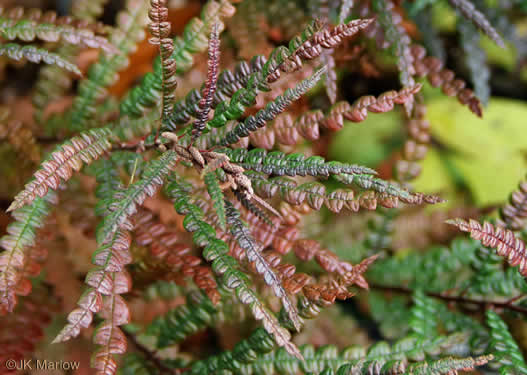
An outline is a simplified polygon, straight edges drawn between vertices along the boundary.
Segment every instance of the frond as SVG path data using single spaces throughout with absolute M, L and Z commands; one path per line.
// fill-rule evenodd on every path
M 237 343 L 232 351 L 227 350 L 217 355 L 193 363 L 192 374 L 200 375 L 223 370 L 240 372 L 244 374 L 255 374 L 261 372 L 262 368 L 266 370 L 265 374 L 283 373 L 288 374 L 290 369 L 298 369 L 298 364 L 310 364 L 309 360 L 312 356 L 312 349 L 303 352 L 291 353 L 287 347 L 278 349 L 280 360 L 272 352 L 267 358 L 265 353 L 270 353 L 274 348 L 273 336 L 268 332 L 261 328 L 254 330 L 248 338 Z M 322 308 L 332 305 L 339 295 L 343 299 L 350 297 L 349 293 L 343 293 L 343 288 L 357 283 L 367 268 L 376 258 L 372 257 L 365 260 L 355 266 L 340 280 L 331 280 L 326 284 L 319 284 L 305 287 L 305 296 L 300 297 L 298 304 L 299 316 L 305 319 L 313 319 L 318 315 Z M 281 314 L 281 321 L 287 320 L 287 314 Z M 285 367 L 279 367 L 282 362 Z M 263 366 L 259 361 L 263 360 Z M 277 370 L 282 368 L 284 372 Z M 328 359 L 330 363 L 334 361 Z
M 372 20 L 355 20 L 345 25 L 339 25 L 331 29 L 325 28 L 318 30 L 320 27 L 316 25 L 307 27 L 301 35 L 291 40 L 288 48 L 282 46 L 274 49 L 261 71 L 256 71 L 249 76 L 248 85 L 235 93 L 230 102 L 224 102 L 216 108 L 213 119 L 208 124 L 213 127 L 222 127 L 230 120 L 238 119 L 249 105 L 254 104 L 256 97 L 261 90 L 266 90 L 269 84 L 279 79 L 282 72 L 288 73 L 300 69 L 303 60 L 310 60 L 319 56 L 323 49 L 332 48 L 341 43 L 344 37 L 349 37 L 357 33 L 363 28 L 370 24 Z
M 25 186 L 24 190 L 15 196 L 14 200 L 7 211 L 11 211 L 21 207 L 32 202 L 37 196 L 42 197 L 46 194 L 50 188 L 56 191 L 61 181 L 66 181 L 70 179 L 74 171 L 78 172 L 84 164 L 88 164 L 99 157 L 112 146 L 109 141 L 111 133 L 107 128 L 88 130 L 73 138 L 57 148 L 43 164 L 41 168 L 34 174 L 34 179 Z
M 368 271 L 368 280 L 378 285 L 405 286 L 412 289 L 422 288 L 427 292 L 440 292 L 457 288 L 470 279 L 471 275 L 469 268 L 474 259 L 480 245 L 474 240 L 463 238 L 456 238 L 449 247 L 433 246 L 424 253 L 413 251 L 399 257 L 391 257 L 377 261 Z
M 500 374 L 527 374 L 527 364 L 526 364 L 520 349 L 509 331 L 508 327 L 498 314 L 490 310 L 486 310 L 486 317 L 487 323 L 490 328 L 490 337 L 489 350 L 496 356 L 496 360 L 500 363 L 499 370 Z
M 472 219 L 468 221 L 461 219 L 447 220 L 447 223 L 456 226 L 462 231 L 470 233 L 471 237 L 480 241 L 485 246 L 495 249 L 498 255 L 505 257 L 508 263 L 512 266 L 518 266 L 520 274 L 527 278 L 527 259 L 525 247 L 525 243 L 521 239 L 516 237 L 512 231 L 499 226 L 495 226 L 487 221 L 482 224 Z
M 202 259 L 195 255 L 189 254 L 190 246 L 182 242 L 181 233 L 169 228 L 161 222 L 159 218 L 147 209 L 141 209 L 134 217 L 134 223 L 135 241 L 138 245 L 149 248 L 149 253 L 147 258 L 142 260 L 142 265 L 146 271 L 163 273 L 162 279 L 173 281 L 177 284 L 182 286 L 186 286 L 185 277 L 192 278 L 197 287 L 204 291 L 214 305 L 218 304 L 221 297 L 216 280 L 209 265 L 203 265 Z
M 271 286 L 275 295 L 281 300 L 285 310 L 288 314 L 296 329 L 300 330 L 300 323 L 297 311 L 288 296 L 284 288 L 280 279 L 267 262 L 261 253 L 262 249 L 255 241 L 250 234 L 248 230 L 240 219 L 240 214 L 229 201 L 225 201 L 227 218 L 227 222 L 231 228 L 231 232 L 241 248 L 245 250 L 247 259 L 251 262 L 254 262 L 256 271 L 262 275 L 267 285 Z
M 61 68 L 74 73 L 79 76 L 83 75 L 76 65 L 62 58 L 61 56 L 47 50 L 30 45 L 23 46 L 13 43 L 9 43 L 0 45 L 0 56 L 5 55 L 9 58 L 18 61 L 24 59 L 37 64 L 41 62 L 52 65 L 56 65 Z
M 75 131 L 81 130 L 85 128 L 87 123 L 97 112 L 96 108 L 97 102 L 106 96 L 106 89 L 114 83 L 118 78 L 118 72 L 123 69 L 128 65 L 128 60 L 127 56 L 134 51 L 136 47 L 136 43 L 143 39 L 144 35 L 143 29 L 147 22 L 148 2 L 140 0 L 127 0 L 124 10 L 119 13 L 117 17 L 117 27 L 111 33 L 109 37 L 109 42 L 118 49 L 119 54 L 115 55 L 111 55 L 103 54 L 97 63 L 93 64 L 89 69 L 87 78 L 80 82 L 77 95 L 74 100 L 68 120 L 70 123 L 70 128 Z
M 297 176 L 303 176 L 326 177 L 343 173 L 357 175 L 369 174 L 370 175 L 376 175 L 375 171 L 369 168 L 357 165 L 348 164 L 335 161 L 327 162 L 321 156 L 311 156 L 307 158 L 302 154 L 298 153 L 288 154 L 278 151 L 268 152 L 261 149 L 255 149 L 248 151 L 245 149 L 235 149 L 223 148 L 216 151 L 226 154 L 232 162 L 240 165 L 246 170 L 251 170 L 268 174 L 273 174 L 279 176 L 287 175 L 292 177 Z
M 475 95 L 479 98 L 483 105 L 486 106 L 490 98 L 490 70 L 487 61 L 487 57 L 485 51 L 479 46 L 480 42 L 479 34 L 474 26 L 464 20 L 464 22 L 460 22 L 458 26 L 461 38 L 461 42 L 465 55 L 465 64 L 469 69 L 474 88 Z
M 97 232 L 97 241 L 100 246 L 93 255 L 92 262 L 98 267 L 92 270 L 87 274 L 85 282 L 89 287 L 78 302 L 78 307 L 68 315 L 68 323 L 54 339 L 54 343 L 66 341 L 76 336 L 80 333 L 81 328 L 86 328 L 91 324 L 94 313 L 100 313 L 105 320 L 96 327 L 93 342 L 101 346 L 92 355 L 91 365 L 102 374 L 115 374 L 117 366 L 112 355 L 123 354 L 126 350 L 126 339 L 119 326 L 129 323 L 130 314 L 126 301 L 119 295 L 128 292 L 131 288 L 131 277 L 123 267 L 131 262 L 132 258 L 129 250 L 131 241 L 131 237 L 128 231 L 132 229 L 129 217 L 137 211 L 137 205 L 141 205 L 147 196 L 152 196 L 159 186 L 163 183 L 163 179 L 175 165 L 177 155 L 172 151 L 168 151 L 157 160 L 152 161 L 144 171 L 142 179 L 123 190 L 117 192 L 107 208 L 108 212 Z
M 287 89 L 283 95 L 277 97 L 274 101 L 267 104 L 265 108 L 259 111 L 256 115 L 248 117 L 244 122 L 237 125 L 230 131 L 220 143 L 221 146 L 227 146 L 238 142 L 242 137 L 246 137 L 252 132 L 265 126 L 267 122 L 273 120 L 279 114 L 285 110 L 293 101 L 297 100 L 316 84 L 326 69 L 322 67 L 310 77 L 300 83 L 292 89 Z
M 96 25 L 90 25 L 83 21 L 75 21 L 70 17 L 57 17 L 56 13 L 52 12 L 47 12 L 43 14 L 39 9 L 35 9 L 25 12 L 22 8 L 0 9 L 0 34 L 4 39 L 11 40 L 19 39 L 26 42 L 34 41 L 37 38 L 46 42 L 62 42 L 92 48 L 100 48 L 104 50 L 108 53 L 117 53 L 116 49 L 109 43 L 107 39 L 96 34 L 97 30 Z
M 268 353 L 274 348 L 275 344 L 273 338 L 266 330 L 259 328 L 252 332 L 248 338 L 237 343 L 234 347 L 232 351 L 227 350 L 218 355 L 212 356 L 204 360 L 195 361 L 190 371 L 192 375 L 203 375 L 222 370 L 231 372 L 235 371 L 240 372 L 244 365 L 256 361 L 258 355 Z M 298 360 L 296 356 L 288 353 L 287 348 L 282 351 L 287 355 Z M 250 371 L 245 373 L 251 374 Z
M 280 176 L 286 175 L 291 176 L 299 176 L 328 177 L 332 175 L 339 181 L 348 185 L 353 184 L 363 189 L 371 190 L 382 195 L 376 197 L 362 198 L 374 200 L 369 205 L 375 206 L 378 198 L 381 203 L 387 207 L 393 207 L 396 203 L 393 199 L 400 200 L 406 203 L 417 204 L 427 203 L 434 204 L 442 201 L 440 198 L 419 193 L 411 193 L 396 184 L 375 177 L 375 171 L 365 167 L 334 162 L 326 162 L 321 156 L 312 156 L 306 159 L 302 154 L 291 154 L 287 155 L 279 151 L 267 152 L 261 149 L 254 149 L 249 152 L 245 149 L 219 149 L 218 152 L 226 154 L 232 162 L 238 164 L 247 170 Z M 329 200 L 334 199 L 338 200 L 342 193 L 337 191 Z
M 401 182 L 407 182 L 416 178 L 421 172 L 421 165 L 418 163 L 425 158 L 428 151 L 428 145 L 431 139 L 430 130 L 430 124 L 426 119 L 426 107 L 423 102 L 422 96 L 418 96 L 418 100 L 414 105 L 413 110 L 406 122 L 408 137 L 403 147 L 402 156 L 401 160 L 398 160 L 395 167 L 396 179 Z
M 377 20 L 384 31 L 384 36 L 387 42 L 387 45 L 392 47 L 397 60 L 397 64 L 400 74 L 400 81 L 402 85 L 406 87 L 415 85 L 415 81 L 413 77 L 415 74 L 415 69 L 413 63 L 413 57 L 410 51 L 411 40 L 401 23 L 402 19 L 398 14 L 393 11 L 394 5 L 392 1 L 382 0 L 373 0 L 372 7 L 377 16 Z M 412 104 L 411 100 L 406 103 L 407 112 L 411 113 Z
M 354 212 L 358 211 L 361 206 L 366 207 L 363 200 L 360 195 L 356 196 L 354 191 L 349 189 L 337 189 L 329 192 L 324 185 L 318 182 L 307 182 L 299 185 L 295 180 L 285 177 L 273 177 L 269 178 L 266 174 L 252 171 L 248 171 L 244 173 L 251 179 L 255 191 L 261 196 L 265 198 L 270 198 L 278 195 L 286 202 L 293 205 L 300 205 L 306 202 L 313 210 L 320 210 L 323 205 L 333 212 L 338 213 L 344 208 Z
M 422 338 L 431 337 L 435 337 L 439 335 L 438 326 L 438 316 L 435 301 L 427 297 L 422 290 L 418 289 L 414 292 L 413 299 L 414 304 L 411 310 L 411 316 L 409 321 L 409 325 L 411 332 Z
M 483 13 L 478 10 L 470 0 L 448 0 L 451 6 L 457 9 L 463 16 L 469 20 L 479 29 L 483 32 L 499 46 L 505 49 L 505 45 L 502 39 L 494 28 L 490 23 Z
M 433 87 L 441 87 L 443 92 L 449 96 L 457 96 L 458 100 L 461 104 L 465 105 L 477 116 L 482 117 L 482 111 L 481 104 L 479 100 L 470 89 L 466 88 L 466 84 L 463 80 L 456 78 L 454 72 L 447 69 L 443 69 L 443 62 L 435 57 L 426 56 L 426 52 L 425 48 L 419 45 L 412 45 L 411 52 L 414 58 L 414 65 L 417 77 L 426 77 Z
M 216 237 L 216 233 L 213 227 L 203 221 L 203 212 L 195 205 L 189 202 L 189 198 L 183 187 L 176 180 L 172 180 L 167 189 L 168 194 L 175 199 L 174 207 L 178 213 L 185 216 L 183 223 L 186 230 L 193 233 L 193 239 L 196 244 L 204 248 L 203 253 L 204 258 L 211 262 L 214 271 L 223 277 L 223 282 L 226 287 L 235 291 L 240 302 L 249 305 L 255 319 L 262 321 L 266 331 L 270 333 L 279 346 L 284 346 L 288 352 L 295 356 L 299 355 L 298 350 L 294 344 L 290 341 L 291 335 L 288 330 L 282 327 L 274 315 L 262 302 L 250 286 L 247 276 L 236 268 L 237 262 L 227 254 L 229 248 L 224 242 Z
M 205 127 L 207 121 L 209 117 L 209 113 L 211 109 L 213 98 L 215 93 L 218 76 L 219 62 L 219 43 L 218 26 L 216 23 L 213 27 L 209 40 L 208 61 L 208 66 L 207 77 L 201 98 L 199 104 L 199 113 L 197 118 L 193 125 L 192 134 L 192 143 L 199 138 Z
M 234 73 L 228 70 L 221 73 L 218 80 L 218 85 L 213 107 L 219 105 L 209 125 L 213 127 L 222 127 L 230 120 L 238 119 L 247 107 L 253 104 L 258 93 L 262 90 L 268 90 L 268 84 L 280 78 L 281 72 L 291 72 L 301 68 L 302 60 L 311 60 L 319 56 L 323 49 L 331 49 L 341 43 L 343 38 L 352 36 L 369 24 L 372 20 L 357 20 L 332 28 L 324 28 L 320 30 L 320 26 L 314 25 L 308 26 L 301 35 L 291 40 L 288 48 L 281 46 L 271 52 L 269 59 L 265 59 L 261 56 L 255 56 L 251 61 L 250 65 L 244 62 L 237 65 Z M 185 102 L 181 101 L 175 105 L 173 117 L 169 129 L 175 129 L 176 125 L 185 123 L 189 120 L 191 115 L 196 117 L 198 113 L 197 104 L 201 98 L 199 91 L 191 91 L 187 96 Z M 226 100 L 231 97 L 230 103 Z
M 104 218 L 101 228 L 97 233 L 98 242 L 102 243 L 112 238 L 118 228 L 124 228 L 130 231 L 133 227 L 130 221 L 130 217 L 137 211 L 138 206 L 140 206 L 148 196 L 152 196 L 163 183 L 165 178 L 176 165 L 177 155 L 174 151 L 166 151 L 159 159 L 151 161 L 145 170 L 141 179 L 124 190 L 116 194 L 109 206 L 111 212 Z
M 427 99 L 421 78 L 480 117 L 492 90 L 512 87 L 509 80 L 518 78 L 527 47 L 518 32 L 527 1 L 439 0 L 209 0 L 200 2 L 169 0 L 71 0 L 60 6 L 60 12 L 0 7 L 0 77 L 8 80 L 0 98 L 14 109 L 0 107 L 0 141 L 7 181 L 1 188 L 0 204 L 15 196 L 0 223 L 8 231 L 0 240 L 0 313 L 8 319 L 0 324 L 0 359 L 30 357 L 46 334 L 43 330 L 59 297 L 66 322 L 52 343 L 64 342 L 92 333 L 91 367 L 100 375 L 132 374 L 335 375 L 456 374 L 466 372 L 527 375 L 527 363 L 513 326 L 527 311 L 527 183 L 522 181 L 492 221 L 483 217 L 494 207 L 464 206 L 430 212 L 420 205 L 444 202 L 440 196 L 416 191 L 411 185 L 425 168 L 440 161 L 432 151 L 451 152 L 435 142 L 427 116 Z M 346 160 L 346 148 L 331 142 L 348 135 L 335 133 L 390 110 L 371 140 L 351 140 L 351 153 L 375 169 Z M 471 88 L 443 63 L 462 53 L 462 75 L 471 76 Z M 510 49 L 502 56 L 487 48 L 487 36 L 503 48 L 506 39 Z M 111 27 L 96 21 L 109 13 L 119 12 Z M 29 167 L 39 165 L 22 188 L 17 188 Z M 57 189 L 71 188 L 57 205 Z M 47 63 L 40 69 L 18 60 Z M 489 78 L 497 66 L 502 81 Z M 71 298 L 79 282 L 84 290 Z M 332 153 L 346 162 L 327 159 Z M 402 126 L 398 135 L 393 122 Z
M 207 41 L 214 23 L 218 22 L 218 29 L 220 33 L 223 29 L 224 25 L 221 21 L 232 16 L 236 10 L 229 0 L 212 1 L 207 2 L 201 14 L 201 18 L 194 18 L 187 24 L 181 37 L 176 37 L 174 41 L 174 51 L 171 57 L 175 62 L 177 66 L 177 73 L 182 73 L 190 69 L 194 62 L 194 55 L 207 49 Z M 157 103 L 161 96 L 162 88 L 162 66 L 160 60 L 156 60 L 154 64 L 154 72 L 146 74 L 140 85 L 134 88 L 125 98 L 120 105 L 121 114 L 135 117 L 139 117 L 144 113 L 147 108 L 151 108 Z
M 250 195 L 237 190 L 232 191 L 238 202 L 249 212 L 257 217 L 263 222 L 269 226 L 273 226 L 273 223 L 264 210 L 254 203 L 261 199 L 255 195 Z M 262 200 L 257 203 L 265 202 L 266 208 L 272 211 L 276 216 L 280 216 L 280 214 L 264 201 Z M 252 182 L 251 185 L 252 188 Z
M 318 121 L 325 127 L 333 131 L 341 129 L 344 125 L 344 119 L 353 122 L 362 122 L 367 118 L 368 112 L 375 113 L 384 113 L 393 110 L 395 104 L 404 104 L 409 101 L 413 101 L 413 95 L 420 91 L 421 85 L 417 84 L 413 86 L 406 87 L 399 91 L 389 91 L 382 94 L 378 97 L 370 96 L 364 96 L 359 98 L 351 105 L 347 102 L 343 101 L 338 103 L 331 107 L 328 114 L 323 117 L 323 119 Z
M 527 281 L 516 269 L 508 267 L 504 270 L 503 265 L 503 258 L 493 250 L 478 243 L 478 246 L 474 258 L 471 263 L 471 267 L 474 273 L 470 279 L 466 283 L 469 292 L 482 296 L 500 296 L 504 297 L 521 295 L 523 293 L 527 292 Z
M 503 226 L 515 231 L 523 229 L 525 226 L 525 220 L 527 217 L 527 182 L 523 181 L 518 184 L 518 189 L 512 192 L 510 195 L 508 203 L 503 206 L 500 210 L 500 216 L 501 220 L 500 223 Z
M 8 312 L 12 312 L 17 303 L 15 288 L 21 276 L 21 273 L 27 261 L 27 253 L 29 248 L 35 244 L 37 230 L 43 226 L 46 217 L 49 213 L 50 209 L 50 205 L 56 202 L 56 195 L 51 192 L 46 195 L 42 198 L 38 197 L 33 200 L 31 204 L 20 207 L 12 212 L 15 221 L 8 225 L 7 230 L 7 234 L 0 239 L 0 245 L 4 250 L 0 255 L 0 316 Z
M 303 60 L 310 60 L 318 57 L 322 53 L 323 49 L 330 49 L 334 48 L 340 44 L 344 38 L 350 37 L 356 34 L 370 25 L 374 21 L 371 19 L 359 19 L 353 20 L 346 24 L 341 24 L 334 27 L 324 27 L 319 30 L 315 30 L 310 39 L 305 38 L 304 33 L 299 37 L 292 39 L 289 46 L 289 54 L 286 50 L 279 52 L 284 55 L 276 62 L 280 63 L 270 73 L 266 81 L 272 83 L 280 78 L 281 72 L 290 73 L 301 68 Z
M 366 190 L 372 190 L 377 193 L 384 194 L 402 201 L 402 202 L 412 204 L 420 204 L 424 203 L 433 204 L 443 202 L 442 198 L 432 195 L 427 195 L 420 193 L 410 192 L 399 185 L 395 183 L 383 180 L 372 175 L 350 174 L 344 174 L 336 174 L 335 178 L 339 181 L 345 184 L 354 184 Z
M 377 286 L 394 286 L 408 288 L 412 290 L 421 289 L 426 292 L 437 293 L 448 291 L 463 290 L 466 295 L 489 298 L 496 297 L 517 296 L 527 291 L 527 282 L 514 268 L 503 269 L 503 259 L 492 250 L 471 239 L 461 238 L 455 238 L 449 247 L 433 246 L 423 253 L 413 251 L 396 258 L 392 257 L 378 261 L 369 271 L 368 280 Z
M 126 303 L 119 295 L 128 292 L 131 288 L 131 277 L 123 267 L 132 261 L 129 251 L 132 236 L 125 230 L 119 229 L 110 240 L 102 243 L 93 256 L 92 262 L 98 266 L 87 274 L 85 282 L 89 287 L 84 292 L 77 303 L 78 307 L 69 313 L 67 318 L 68 322 L 54 339 L 52 343 L 57 343 L 67 341 L 79 335 L 81 328 L 87 328 L 91 325 L 94 313 L 100 313 L 108 320 L 101 325 L 101 332 L 100 345 L 107 345 L 108 334 L 112 335 L 111 326 L 129 323 L 129 312 Z M 123 350 L 121 343 L 116 347 L 121 353 L 113 354 L 122 354 Z M 111 305 L 117 305 L 118 310 L 113 310 Z M 118 317 L 113 315 L 113 311 L 120 313 Z
M 159 46 L 161 66 L 162 82 L 162 116 L 163 120 L 170 116 L 174 94 L 177 84 L 175 77 L 176 69 L 176 62 L 172 57 L 174 50 L 174 46 L 173 42 L 170 38 L 171 25 L 168 21 L 168 9 L 166 0 L 150 0 L 151 7 L 149 13 L 150 23 L 147 25 L 152 36 L 149 40 L 150 43 Z
M 333 51 L 327 51 L 321 55 L 321 59 L 323 64 L 326 68 L 324 85 L 326 86 L 326 93 L 329 99 L 331 104 L 335 104 L 337 97 L 337 76 L 335 59 L 331 53 Z
M 286 145 L 296 145 L 301 137 L 311 141 L 319 139 L 321 132 L 320 128 L 327 129 L 331 131 L 337 131 L 343 128 L 346 120 L 353 122 L 361 122 L 367 119 L 368 113 L 383 113 L 388 112 L 394 109 L 395 104 L 404 104 L 413 100 L 414 95 L 420 91 L 422 85 L 418 84 L 412 87 L 408 87 L 404 88 L 398 92 L 393 90 L 384 93 L 377 97 L 371 96 L 363 96 L 358 98 L 352 105 L 345 101 L 341 101 L 332 106 L 326 114 L 319 110 L 313 110 L 305 112 L 294 121 L 288 113 L 284 113 L 276 118 L 272 127 L 266 129 L 274 133 L 272 138 L 276 139 L 276 143 Z M 274 144 L 274 143 L 268 145 L 270 150 Z
M 127 347 L 127 341 L 125 335 L 119 327 L 130 322 L 130 313 L 127 305 L 124 299 L 118 295 L 129 291 L 131 285 L 118 285 L 119 277 L 119 273 L 116 272 L 109 276 L 113 278 L 113 289 L 110 295 L 103 297 L 103 305 L 100 314 L 105 320 L 96 327 L 93 336 L 93 342 L 100 346 L 92 355 L 91 360 L 91 367 L 98 370 L 98 374 L 111 375 L 115 374 L 117 369 L 117 363 L 113 357 L 116 354 L 125 354 Z
M 162 348 L 170 346 L 182 341 L 187 337 L 212 324 L 221 318 L 221 306 L 214 305 L 209 298 L 200 293 L 195 293 L 188 297 L 189 302 L 186 304 L 169 311 L 164 316 L 156 318 L 148 327 L 145 334 L 156 337 L 156 348 Z
M 439 31 L 435 28 L 428 26 L 432 23 L 433 15 L 432 9 L 428 8 L 416 11 L 412 16 L 413 7 L 409 12 L 420 31 L 423 39 L 423 44 L 426 48 L 431 56 L 438 58 L 442 62 L 446 62 L 446 51 L 443 42 L 440 38 Z M 415 2 L 415 6 L 420 2 Z M 431 1 L 435 3 L 435 0 Z
M 403 371 L 414 362 L 423 362 L 428 355 L 446 352 L 459 343 L 459 335 L 432 338 L 419 338 L 412 336 L 405 337 L 390 345 L 386 342 L 379 342 L 369 348 L 357 346 L 348 347 L 339 351 L 336 347 L 328 345 L 316 349 L 310 345 L 303 345 L 300 349 L 305 361 L 300 361 L 281 349 L 260 356 L 253 361 L 241 367 L 240 374 L 254 374 L 263 373 L 271 375 L 276 374 L 321 373 L 325 370 L 330 369 L 340 374 L 366 374 L 370 371 L 374 373 L 385 374 L 396 367 Z M 203 372 L 195 372 L 195 374 L 206 374 Z
M 44 111 L 48 105 L 64 95 L 67 90 L 72 86 L 72 82 L 71 78 L 64 75 L 60 69 L 54 65 L 46 66 L 39 70 L 39 76 L 36 83 L 32 101 L 36 109 L 34 116 L 35 120 L 39 123 L 43 121 Z M 72 1 L 71 12 L 72 17 L 91 23 L 92 23 L 103 13 L 104 5 L 108 0 L 93 0 L 88 2 L 80 0 Z M 57 50 L 57 54 L 69 61 L 79 54 L 79 49 L 76 45 L 67 44 L 62 46 Z
M 476 367 L 485 365 L 494 358 L 492 355 L 485 355 L 477 357 L 456 358 L 452 357 L 444 358 L 424 363 L 412 364 L 406 368 L 406 373 L 414 375 L 423 375 L 432 373 L 435 374 L 455 374 L 459 371 L 467 372 L 475 370 Z
M 192 365 L 192 374 L 207 374 L 213 371 L 229 370 L 247 374 L 259 373 L 263 367 L 268 374 L 281 373 L 287 374 L 298 372 L 298 365 L 305 364 L 309 366 L 313 362 L 309 361 L 312 356 L 312 350 L 305 351 L 301 357 L 290 353 L 286 348 L 279 348 L 280 360 L 271 353 L 267 358 L 266 353 L 270 353 L 274 348 L 274 343 L 270 334 L 259 327 L 247 338 L 237 343 L 232 351 L 225 351 L 218 355 L 210 357 L 205 360 L 197 361 Z M 326 284 L 318 284 L 305 287 L 305 297 L 301 297 L 298 304 L 299 314 L 303 319 L 312 319 L 317 316 L 322 307 L 327 307 L 333 304 L 337 298 L 342 299 L 349 298 L 350 293 L 344 293 L 342 289 L 357 282 L 360 277 L 375 258 L 371 257 L 358 264 L 340 280 L 332 280 Z M 287 314 L 282 309 L 281 321 L 287 320 Z M 332 358 L 328 358 L 329 363 L 335 362 Z M 279 367 L 282 362 L 285 367 Z M 289 372 L 290 368 L 294 372 Z M 260 361 L 264 362 L 261 366 Z
M 266 60 L 265 56 L 257 55 L 251 59 L 250 63 L 243 61 L 239 62 L 233 70 L 224 70 L 219 74 L 213 99 L 212 106 L 214 108 L 220 103 L 227 100 L 233 96 L 235 92 L 246 86 L 252 73 L 262 70 Z M 197 118 L 200 112 L 199 104 L 202 99 L 201 91 L 204 90 L 205 85 L 203 85 L 201 90 L 191 89 L 186 96 L 186 97 L 176 102 L 168 125 L 168 130 L 175 130 L 178 125 L 183 125 L 189 122 L 192 117 Z
M 413 96 L 420 90 L 421 85 L 414 85 L 416 86 L 404 88 L 398 92 L 396 91 L 389 91 L 382 94 L 376 98 L 373 96 L 364 96 L 359 98 L 352 104 L 345 101 L 341 101 L 332 106 L 326 113 L 319 109 L 304 112 L 300 116 L 293 120 L 292 116 L 287 112 L 277 116 L 272 126 L 268 126 L 265 130 L 273 133 L 271 139 L 276 140 L 264 148 L 271 149 L 275 144 L 288 145 L 297 145 L 301 138 L 312 141 L 320 139 L 321 129 L 327 129 L 331 131 L 337 131 L 343 128 L 346 120 L 353 122 L 361 122 L 367 119 L 368 113 L 381 113 L 388 112 L 394 109 L 395 104 L 404 104 L 409 101 L 413 100 Z

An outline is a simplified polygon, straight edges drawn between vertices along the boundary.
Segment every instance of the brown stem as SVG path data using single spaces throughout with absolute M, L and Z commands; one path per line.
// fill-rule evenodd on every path
M 137 350 L 141 352 L 147 360 L 153 364 L 159 370 L 161 374 L 171 374 L 178 375 L 182 372 L 179 370 L 170 368 L 163 364 L 161 360 L 157 357 L 155 352 L 150 351 L 147 347 L 138 342 L 136 336 L 127 331 L 128 330 L 123 329 L 123 331 L 128 340 L 135 346 Z
M 143 147 L 146 149 L 152 149 L 158 147 L 159 145 L 155 143 L 150 145 L 142 145 L 141 142 L 146 137 L 142 137 L 144 138 L 136 142 L 128 143 L 114 143 L 112 146 L 112 151 L 130 150 L 135 151 L 139 149 L 137 148 Z M 38 144 L 49 145 L 60 144 L 64 142 L 71 138 L 48 137 L 44 136 L 38 136 L 36 139 Z
M 492 301 L 473 299 L 461 296 L 452 296 L 441 293 L 427 292 L 426 295 L 447 301 L 463 304 L 474 304 L 482 306 L 492 306 L 507 309 L 521 313 L 527 315 L 527 309 L 520 306 L 514 305 L 511 303 L 520 298 L 524 295 L 513 298 L 505 302 Z M 369 284 L 370 288 L 379 290 L 388 291 L 396 293 L 408 294 L 412 294 L 415 290 L 408 288 L 404 287 L 392 286 L 386 286 L 373 284 Z
M 516 301 L 521 299 L 527 296 L 527 294 L 523 293 L 524 294 L 521 294 L 515 297 L 513 297 L 506 301 L 507 304 L 511 304 Z

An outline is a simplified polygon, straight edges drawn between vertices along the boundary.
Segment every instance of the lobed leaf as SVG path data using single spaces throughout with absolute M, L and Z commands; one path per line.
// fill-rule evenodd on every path
M 48 159 L 34 175 L 34 179 L 26 185 L 23 191 L 17 194 L 7 211 L 12 211 L 32 202 L 37 196 L 42 197 L 46 194 L 50 188 L 54 190 L 58 188 L 61 181 L 66 181 L 70 179 L 74 171 L 78 172 L 84 164 L 88 164 L 102 155 L 105 151 L 109 150 L 111 145 L 109 141 L 111 133 L 107 128 L 88 130 L 57 147 Z
M 527 278 L 527 253 L 525 247 L 525 243 L 519 238 L 515 236 L 514 232 L 499 226 L 495 226 L 488 222 L 484 222 L 482 226 L 478 221 L 471 219 L 467 221 L 460 219 L 446 220 L 446 222 L 457 227 L 462 231 L 470 233 L 471 237 L 480 241 L 485 246 L 495 249 L 498 255 L 505 257 L 508 263 L 512 266 L 518 266 L 520 274 Z
M 14 43 L 0 44 L 0 56 L 5 55 L 9 58 L 18 61 L 25 59 L 29 60 L 30 62 L 37 63 L 43 62 L 47 64 L 54 65 L 76 74 L 77 76 L 82 76 L 81 72 L 75 64 L 71 63 L 60 56 L 47 50 L 30 45 L 22 46 Z

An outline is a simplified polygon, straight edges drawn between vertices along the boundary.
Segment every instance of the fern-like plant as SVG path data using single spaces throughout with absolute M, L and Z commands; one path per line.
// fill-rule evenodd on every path
M 13 369 L 10 365 L 58 355 L 48 344 L 60 345 L 64 363 L 79 360 L 84 372 L 102 374 L 456 374 L 460 372 L 527 374 L 521 331 L 527 317 L 526 189 L 523 183 L 496 207 L 497 218 L 486 208 L 441 210 L 443 183 L 431 189 L 416 177 L 442 166 L 437 155 L 451 151 L 427 117 L 427 105 L 439 95 L 454 96 L 479 122 L 492 95 L 507 85 L 495 84 L 492 49 L 479 42 L 488 38 L 499 47 L 519 44 L 517 70 L 522 68 L 521 35 L 510 30 L 526 21 L 522 2 L 448 1 L 339 0 L 210 0 L 201 3 L 158 0 L 74 0 L 70 15 L 58 17 L 56 12 L 0 6 L 0 131 L 3 180 L 0 199 L 6 214 L 1 216 L 0 261 L 0 313 L 7 323 L 0 322 L 0 375 Z M 461 38 L 448 38 L 450 49 L 464 52 L 468 73 L 448 59 L 440 37 L 459 32 Z M 378 126 L 391 116 L 404 130 L 377 138 Z M 369 156 L 386 153 L 383 164 L 351 159 L 363 148 Z M 111 26 L 97 22 L 100 17 L 119 5 L 116 20 Z M 336 157 L 335 140 L 348 140 L 344 157 Z M 38 73 L 22 77 L 38 68 L 23 65 L 23 60 L 47 64 Z M 473 237 L 459 239 L 445 221 Z M 506 28 L 492 22 L 501 17 L 511 24 Z M 90 336 L 95 348 L 79 344 Z M 446 27 L 436 20 L 442 17 L 453 21 Z M 417 223 L 404 224 L 417 211 Z

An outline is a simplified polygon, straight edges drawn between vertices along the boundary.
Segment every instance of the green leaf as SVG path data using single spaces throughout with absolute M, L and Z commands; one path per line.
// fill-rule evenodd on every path
M 478 118 L 449 98 L 435 98 L 429 104 L 427 117 L 431 124 L 432 135 L 441 143 L 448 147 L 441 155 L 450 163 L 456 173 L 468 187 L 477 205 L 482 206 L 500 203 L 504 202 L 509 194 L 524 176 L 526 164 L 524 160 L 523 153 L 527 151 L 527 134 L 524 130 L 523 119 L 527 117 L 527 105 L 517 101 L 492 98 L 482 120 Z M 444 173 L 444 168 L 431 168 L 429 164 L 424 170 L 429 181 L 445 180 Z M 423 178 L 416 183 L 422 189 Z M 435 174 L 440 170 L 440 175 Z
M 500 370 L 500 374 L 527 374 L 527 365 L 516 342 L 510 333 L 508 328 L 504 321 L 497 314 L 490 310 L 486 311 L 487 323 L 489 325 L 491 333 L 491 340 L 489 344 L 490 350 L 496 355 L 497 359 L 501 365 Z
M 454 155 L 448 156 L 448 159 L 460 174 L 472 193 L 473 199 L 478 206 L 486 206 L 494 204 L 500 204 L 506 201 L 511 191 L 515 190 L 518 183 L 525 176 L 525 162 L 520 153 L 509 155 L 503 154 L 494 158 L 491 157 L 487 158 L 476 158 L 464 157 L 461 155 Z

